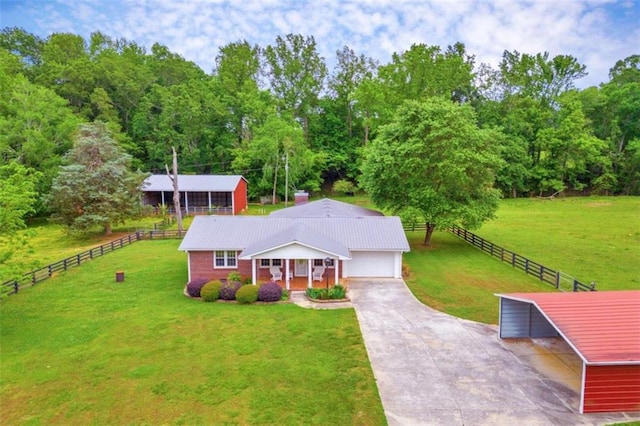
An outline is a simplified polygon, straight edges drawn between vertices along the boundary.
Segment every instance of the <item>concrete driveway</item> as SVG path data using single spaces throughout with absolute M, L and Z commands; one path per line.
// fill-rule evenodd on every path
M 596 425 L 633 420 L 623 413 L 579 415 L 579 395 L 571 387 L 547 377 L 525 362 L 524 346 L 516 344 L 517 352 L 510 349 L 508 341 L 501 341 L 497 336 L 497 327 L 464 320 L 436 311 L 420 303 L 401 280 L 361 280 L 350 280 L 349 295 L 356 312 L 388 422 L 393 425 Z

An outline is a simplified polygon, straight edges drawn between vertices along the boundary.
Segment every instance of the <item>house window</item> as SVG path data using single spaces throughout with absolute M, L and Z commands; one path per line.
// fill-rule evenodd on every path
M 281 267 L 282 265 L 282 259 L 260 259 L 260 267 L 263 268 L 268 268 L 272 266 Z
M 313 264 L 314 268 L 316 266 L 325 266 L 324 261 L 324 259 L 314 259 Z M 330 259 L 329 267 L 331 268 L 334 267 L 334 259 Z
M 214 268 L 233 268 L 237 267 L 237 259 L 235 251 L 214 251 Z

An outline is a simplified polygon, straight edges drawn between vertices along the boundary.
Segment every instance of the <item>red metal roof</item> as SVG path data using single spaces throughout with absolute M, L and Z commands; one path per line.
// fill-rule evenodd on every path
M 534 304 L 556 329 L 588 364 L 640 364 L 640 290 L 636 291 L 606 291 L 559 293 L 520 293 L 498 294 L 502 297 Z

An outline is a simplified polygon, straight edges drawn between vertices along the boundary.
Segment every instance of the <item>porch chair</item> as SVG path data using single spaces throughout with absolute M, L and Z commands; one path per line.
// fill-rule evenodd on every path
M 312 273 L 312 279 L 315 281 L 322 281 L 323 273 L 324 275 L 325 267 L 323 266 L 315 266 Z
M 273 267 L 270 267 L 270 272 L 272 277 L 272 281 L 277 281 L 282 280 L 282 272 L 279 267 L 275 266 L 271 266 Z

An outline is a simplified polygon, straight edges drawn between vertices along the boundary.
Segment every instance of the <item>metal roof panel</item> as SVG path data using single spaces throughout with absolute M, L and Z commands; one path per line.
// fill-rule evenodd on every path
M 640 290 L 617 291 L 572 292 L 562 293 L 519 293 L 497 294 L 501 297 L 534 304 L 579 353 L 582 358 L 589 364 L 640 363 Z
M 299 222 L 303 228 L 313 230 L 316 234 L 309 232 L 305 238 L 320 244 L 317 234 L 324 236 L 324 242 L 333 241 L 351 250 L 366 251 L 409 251 L 409 245 L 399 218 L 382 216 L 341 218 L 286 218 L 267 216 L 196 216 L 179 248 L 184 251 L 217 249 L 224 250 L 242 250 L 250 245 L 284 231 Z
M 179 190 L 182 192 L 230 192 L 234 191 L 243 177 L 239 175 L 178 175 Z M 151 175 L 145 181 L 142 188 L 143 191 L 148 192 L 173 191 L 173 185 L 171 179 L 166 175 Z

